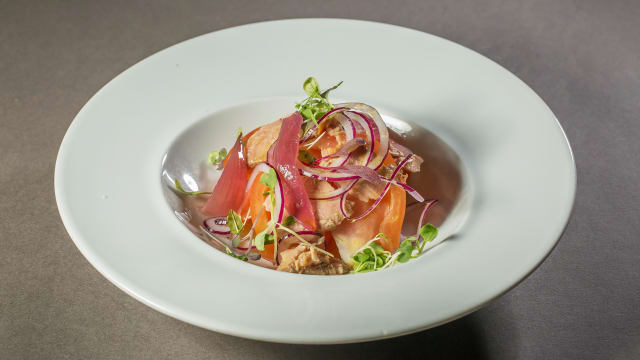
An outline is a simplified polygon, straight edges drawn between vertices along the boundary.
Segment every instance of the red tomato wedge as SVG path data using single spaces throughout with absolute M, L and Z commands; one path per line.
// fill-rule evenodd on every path
M 239 211 L 242 204 L 248 179 L 248 169 L 243 150 L 243 139 L 239 137 L 229 153 L 230 154 L 220 178 L 216 184 L 211 194 L 201 211 L 207 215 L 216 217 L 221 216 L 227 216 L 230 209 L 234 209 L 235 211 Z
M 261 127 L 257 127 L 259 128 L 254 129 L 247 134 L 242 137 L 242 143 L 245 144 L 247 143 L 247 140 Z M 226 165 L 229 160 L 232 153 L 233 152 L 228 152 L 223 162 L 223 166 L 226 167 Z
M 296 165 L 298 155 L 299 135 L 303 119 L 301 115 L 296 112 L 285 118 L 283 120 L 278 139 L 273 145 L 268 160 L 276 169 L 283 185 L 285 207 L 286 211 L 313 230 L 317 227 L 313 210 L 311 203 Z

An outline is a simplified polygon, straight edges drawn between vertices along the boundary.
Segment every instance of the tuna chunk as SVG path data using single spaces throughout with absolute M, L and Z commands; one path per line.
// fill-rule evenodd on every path
M 408 154 L 410 153 L 410 150 L 403 146 L 393 141 L 390 142 L 389 152 L 392 156 L 397 163 Z M 420 167 L 424 160 L 420 156 L 413 154 L 403 168 L 406 172 L 416 173 L 420 171 Z
M 267 161 L 267 153 L 271 146 L 278 138 L 283 119 L 278 120 L 261 127 L 252 135 L 248 139 L 246 144 L 247 160 L 249 166 L 253 167 L 259 163 Z
M 313 200 L 311 201 L 318 227 L 317 232 L 325 232 L 334 230 L 344 219 L 344 217 L 340 209 L 340 197 L 328 200 Z M 326 181 L 305 178 L 305 188 L 311 197 L 316 193 L 326 193 L 335 189 Z M 351 202 L 347 201 L 345 205 L 345 209 L 349 217 L 351 214 Z
M 277 269 L 279 271 L 305 274 L 322 275 L 336 275 L 345 274 L 350 271 L 350 266 L 338 259 L 317 251 L 315 247 L 311 247 L 301 244 L 294 248 L 281 252 L 281 263 Z

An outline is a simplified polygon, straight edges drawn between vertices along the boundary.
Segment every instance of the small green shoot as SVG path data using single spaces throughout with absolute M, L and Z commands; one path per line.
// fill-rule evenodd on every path
M 303 88 L 309 97 L 295 106 L 308 124 L 318 125 L 318 120 L 328 112 L 335 108 L 328 99 L 329 92 L 338 88 L 342 83 L 342 81 L 335 85 L 324 91 L 320 91 L 320 86 L 315 78 L 309 76 L 303 84 Z
M 228 214 L 227 217 L 227 225 L 232 233 L 235 234 L 239 234 L 242 230 L 243 226 L 243 222 L 241 216 L 236 212 L 232 209 L 230 209 Z
M 180 182 L 176 177 L 174 180 L 175 187 L 175 191 L 179 194 L 187 196 L 192 195 L 212 194 L 210 193 L 212 192 L 200 191 L 185 191 Z
M 221 150 L 217 151 L 213 151 L 209 154 L 208 158 L 208 162 L 212 165 L 217 165 L 221 164 L 224 160 L 227 154 L 227 152 L 226 148 L 222 148 Z

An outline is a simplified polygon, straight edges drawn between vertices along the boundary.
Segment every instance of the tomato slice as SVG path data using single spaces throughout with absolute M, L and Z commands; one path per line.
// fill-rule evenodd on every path
M 386 239 L 382 238 L 379 242 L 385 250 L 394 251 L 399 247 L 402 227 L 404 221 L 406 206 L 406 194 L 405 190 L 396 185 L 391 185 L 388 191 L 376 208 L 363 218 L 355 222 L 345 221 L 341 224 L 332 233 L 334 239 L 343 260 L 349 261 L 355 252 L 362 247 L 365 243 L 373 238 L 379 233 L 385 234 Z M 370 207 L 374 201 L 365 202 L 354 199 L 354 203 L 353 210 L 355 214 L 360 214 Z M 395 164 L 395 160 L 388 154 L 384 161 L 384 165 Z
M 283 119 L 279 137 L 272 147 L 272 154 L 268 155 L 268 160 L 275 168 L 279 175 L 283 187 L 285 203 L 285 209 L 308 227 L 315 229 L 317 225 L 316 224 L 314 213 L 311 203 L 296 165 L 298 156 L 299 136 L 301 125 L 303 120 L 301 115 L 297 112 Z
M 246 235 L 255 221 L 254 235 L 259 233 L 266 229 L 270 220 L 270 212 L 264 210 L 261 215 L 259 210 L 261 210 L 268 195 L 263 195 L 268 191 L 268 187 L 260 183 L 260 174 L 257 175 L 253 181 L 243 202 L 240 210 L 243 217 L 247 214 L 249 215 L 250 219 L 245 226 L 245 231 L 242 236 Z M 273 244 L 267 244 L 264 251 L 257 250 L 264 258 L 269 260 L 273 259 Z
M 404 190 L 398 186 L 392 185 L 386 195 L 374 210 L 363 218 L 355 222 L 345 221 L 341 224 L 332 233 L 334 239 L 343 260 L 349 261 L 355 252 L 362 247 L 365 243 L 373 238 L 379 233 L 384 233 L 386 238 L 379 241 L 384 249 L 390 251 L 394 251 L 399 247 L 401 232 L 405 214 L 406 200 L 406 194 Z M 359 201 L 354 201 L 354 213 L 364 212 L 371 205 L 371 201 L 367 203 Z
M 245 190 L 248 179 L 248 168 L 243 151 L 243 142 L 241 138 L 238 138 L 234 146 L 229 153 L 229 158 L 220 177 L 207 201 L 201 210 L 203 214 L 216 217 L 223 216 L 227 216 L 230 209 L 239 211 L 243 201 Z

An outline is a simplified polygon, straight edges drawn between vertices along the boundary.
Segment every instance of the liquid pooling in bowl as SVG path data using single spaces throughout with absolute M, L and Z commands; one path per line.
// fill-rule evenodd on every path
M 178 136 L 170 146 L 162 161 L 161 178 L 164 196 L 170 208 L 179 220 L 196 236 L 219 250 L 225 251 L 201 231 L 200 226 L 207 217 L 198 211 L 206 201 L 208 195 L 192 196 L 180 196 L 174 190 L 174 179 L 178 179 L 186 191 L 211 191 L 222 172 L 207 162 L 208 153 L 223 147 L 230 148 L 235 141 L 234 137 L 239 127 L 247 132 L 292 112 L 295 99 L 279 98 L 250 102 L 230 107 L 216 112 L 197 121 Z M 391 137 L 398 142 L 408 147 L 424 159 L 420 172 L 411 176 L 408 183 L 428 200 L 437 198 L 438 204 L 431 209 L 427 221 L 440 228 L 439 241 L 455 234 L 463 224 L 469 212 L 472 194 L 469 178 L 459 157 L 453 149 L 432 132 L 412 122 L 385 115 L 384 110 L 378 109 L 389 129 Z M 424 206 L 408 196 L 403 234 L 413 236 L 416 232 L 418 219 Z M 260 260 L 252 263 L 259 264 L 266 260 Z

